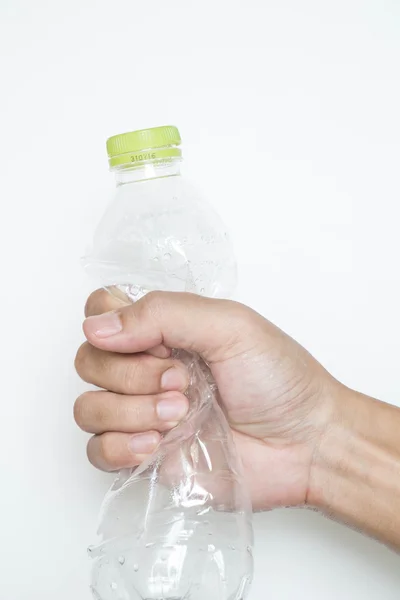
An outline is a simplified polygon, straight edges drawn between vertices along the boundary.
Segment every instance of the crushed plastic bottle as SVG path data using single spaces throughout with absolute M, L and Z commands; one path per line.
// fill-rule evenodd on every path
M 245 600 L 253 572 L 251 505 L 229 426 L 218 402 L 218 391 L 209 368 L 198 355 L 174 349 L 174 356 L 188 366 L 190 383 L 186 393 L 191 405 L 186 420 L 164 435 L 155 453 L 138 468 L 120 473 L 106 497 L 100 514 L 99 541 L 88 553 L 94 559 L 91 588 L 96 600 Z M 115 172 L 117 184 L 116 193 L 96 231 L 91 249 L 84 261 L 86 270 L 98 283 L 117 295 L 123 294 L 133 303 L 152 290 L 185 291 L 213 297 L 230 297 L 236 284 L 236 266 L 229 238 L 221 219 L 181 175 L 181 140 L 177 128 L 168 126 L 119 135 L 109 139 L 107 145 L 111 170 Z

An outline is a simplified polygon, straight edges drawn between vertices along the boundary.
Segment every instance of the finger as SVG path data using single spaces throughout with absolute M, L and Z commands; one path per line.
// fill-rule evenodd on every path
M 90 295 L 85 306 L 85 316 L 86 318 L 100 315 L 104 313 L 119 309 L 132 304 L 120 290 L 116 287 L 110 287 L 112 288 L 101 289 L 97 290 Z M 158 344 L 156 347 L 148 349 L 147 353 L 160 358 L 168 358 L 171 354 L 171 349 L 162 344 Z
M 159 395 L 143 396 L 127 396 L 104 391 L 93 391 L 82 394 L 75 403 L 74 410 L 75 421 L 82 430 L 95 434 L 102 434 L 106 432 L 118 432 L 135 433 L 153 430 L 164 432 L 177 425 L 187 414 L 189 406 L 187 397 L 178 392 L 167 392 Z
M 130 304 L 126 297 L 116 288 L 109 288 L 105 289 L 99 289 L 94 292 L 88 297 L 85 307 L 85 317 L 95 316 L 127 306 Z
M 249 312 L 256 318 L 255 331 L 257 331 L 257 317 L 262 321 L 261 317 L 243 305 L 233 302 L 204 298 L 193 294 L 157 292 L 148 295 L 133 305 L 99 316 L 87 318 L 84 324 L 85 335 L 92 345 L 102 349 L 120 352 L 142 352 L 164 343 L 167 347 L 181 348 L 198 352 L 210 362 L 226 359 L 230 353 L 237 353 L 237 348 L 240 344 L 241 334 L 248 321 Z
M 87 454 L 90 462 L 96 467 L 105 471 L 115 471 L 126 468 L 131 468 L 139 465 L 155 450 L 161 438 L 160 433 L 153 431 L 132 435 L 125 433 L 118 433 L 110 432 L 97 436 L 92 437 L 89 441 L 87 448 Z
M 146 353 L 159 358 L 168 358 L 170 357 L 172 352 L 171 349 L 162 344 L 159 344 L 159 345 L 146 351 Z
M 92 346 L 87 342 L 79 348 L 75 361 L 75 367 L 78 374 L 85 382 L 120 394 L 142 395 L 155 394 L 165 391 L 177 390 L 181 391 L 185 390 L 188 384 L 188 372 L 182 363 L 170 358 L 162 359 L 145 354 L 129 355 L 102 351 Z

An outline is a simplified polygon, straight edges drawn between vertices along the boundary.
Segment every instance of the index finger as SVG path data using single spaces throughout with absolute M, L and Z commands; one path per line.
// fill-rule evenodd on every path
M 95 316 L 122 308 L 131 304 L 123 292 L 122 292 L 115 286 L 108 288 L 102 288 L 97 290 L 90 295 L 85 306 L 85 318 Z M 153 348 L 149 349 L 146 353 L 159 358 L 169 358 L 172 350 L 161 344 Z
M 85 306 L 85 317 L 95 316 L 111 311 L 119 309 L 130 304 L 130 303 L 124 294 L 115 286 L 111 288 L 102 288 L 95 291 L 89 296 Z

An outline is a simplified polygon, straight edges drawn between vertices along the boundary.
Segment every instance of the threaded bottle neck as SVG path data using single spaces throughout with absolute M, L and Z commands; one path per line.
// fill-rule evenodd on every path
M 157 159 L 135 164 L 126 164 L 115 167 L 112 170 L 115 174 L 117 186 L 124 185 L 131 183 L 160 178 L 178 176 L 181 174 L 181 157 L 170 158 L 161 160 Z

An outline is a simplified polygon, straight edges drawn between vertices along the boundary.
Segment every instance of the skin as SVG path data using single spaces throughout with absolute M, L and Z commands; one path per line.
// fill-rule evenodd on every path
M 400 409 L 354 392 L 335 380 L 305 349 L 263 317 L 246 306 L 231 301 L 207 299 L 195 295 L 158 292 L 149 294 L 134 305 L 128 305 L 108 292 L 98 291 L 89 297 L 85 311 L 84 333 L 87 339 L 76 355 L 76 370 L 83 380 L 102 389 L 85 393 L 77 399 L 74 410 L 76 422 L 83 430 L 94 434 L 88 444 L 88 457 L 92 464 L 101 469 L 111 471 L 138 465 L 158 444 L 161 435 L 185 417 L 189 405 L 184 393 L 187 383 L 187 374 L 183 365 L 171 358 L 170 347 L 198 352 L 210 366 L 241 457 L 255 511 L 285 506 L 310 506 L 363 531 L 398 550 L 400 546 Z

